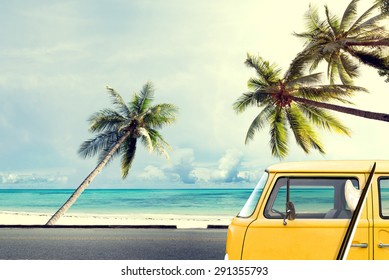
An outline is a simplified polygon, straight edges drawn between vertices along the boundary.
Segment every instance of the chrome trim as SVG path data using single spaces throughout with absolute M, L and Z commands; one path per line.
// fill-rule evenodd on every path
M 366 243 L 359 243 L 357 244 L 352 244 L 351 247 L 362 248 L 368 248 L 368 244 Z
M 389 244 L 387 244 L 379 243 L 378 246 L 380 248 L 388 248 L 389 246 Z

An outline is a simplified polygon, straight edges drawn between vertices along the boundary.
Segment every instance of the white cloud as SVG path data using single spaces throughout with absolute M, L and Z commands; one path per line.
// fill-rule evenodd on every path
M 237 175 L 242 171 L 238 170 L 241 168 L 240 164 L 242 159 L 243 153 L 240 151 L 231 149 L 226 151 L 224 155 L 219 159 L 217 166 L 210 166 L 206 168 L 200 166 L 198 167 L 194 167 L 190 174 L 199 182 L 214 182 L 229 183 L 241 181 L 247 179 L 243 177 Z
M 7 186 L 10 185 L 21 185 L 31 187 L 38 186 L 57 187 L 55 186 L 66 184 L 68 181 L 68 177 L 64 175 L 56 174 L 48 174 L 26 173 L 2 173 L 0 176 L 0 186 L 3 185 Z
M 149 181 L 163 181 L 167 180 L 167 178 L 163 171 L 160 168 L 150 165 L 146 167 L 143 172 L 138 175 L 138 178 Z
M 176 149 L 173 154 L 171 160 L 171 164 L 169 167 L 165 168 L 165 172 L 167 172 L 171 178 L 175 178 L 182 182 L 186 184 L 191 184 L 195 183 L 196 179 L 197 178 L 193 177 L 192 170 L 194 169 L 195 161 L 194 153 L 193 149 L 188 148 L 184 149 Z
M 138 179 L 166 181 L 187 184 L 209 184 L 209 186 L 215 187 L 215 184 L 228 184 L 242 182 L 252 182 L 257 180 L 259 176 L 256 166 L 252 169 L 247 169 L 247 167 L 251 165 L 243 162 L 243 153 L 238 150 L 230 149 L 225 152 L 216 163 L 212 164 L 208 162 L 202 162 L 195 159 L 194 151 L 191 149 L 176 149 L 170 165 L 159 168 L 159 167 L 149 165 L 145 167 L 138 177 Z

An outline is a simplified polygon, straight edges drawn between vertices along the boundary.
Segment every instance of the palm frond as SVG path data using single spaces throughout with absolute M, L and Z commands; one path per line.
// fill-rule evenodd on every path
M 354 23 L 348 30 L 347 32 L 349 35 L 361 33 L 360 24 L 370 18 L 372 13 L 379 7 L 379 4 L 376 3 L 363 13 Z
M 247 83 L 249 89 L 253 91 L 260 90 L 258 89 L 263 89 L 269 87 L 269 85 L 266 81 L 265 83 L 261 78 L 251 77 Z
M 315 33 L 309 32 L 303 32 L 297 33 L 299 32 L 293 32 L 292 34 L 296 37 L 303 39 L 307 40 L 306 41 L 304 44 L 305 48 L 308 43 L 309 45 L 309 42 L 315 38 Z
M 305 153 L 309 153 L 309 146 L 310 144 L 306 136 L 306 134 L 304 124 L 302 119 L 296 111 L 297 110 L 293 110 L 294 106 L 290 107 L 286 109 L 286 114 L 290 128 L 293 132 L 296 143 L 303 149 Z
M 372 51 L 373 52 L 359 51 L 354 51 L 354 55 L 361 61 L 365 64 L 380 70 L 389 70 L 389 61 L 388 57 L 382 57 L 381 53 Z
M 163 103 L 152 107 L 147 110 L 144 115 L 143 118 L 144 123 L 148 126 L 151 126 L 155 128 L 160 128 L 164 126 L 165 125 L 169 125 L 174 123 L 177 119 L 177 114 L 179 110 L 178 107 L 172 104 L 164 103 Z
M 98 159 L 97 162 L 100 162 L 105 159 L 107 155 L 111 152 L 111 150 L 116 143 L 117 142 L 113 143 L 112 142 L 111 146 L 110 146 L 99 151 L 98 155 Z M 121 147 L 119 147 L 113 154 L 109 160 L 108 159 L 107 165 L 112 162 L 115 158 L 121 154 Z
M 296 143 L 306 152 L 304 153 L 309 153 L 311 148 L 319 150 L 319 152 L 324 153 L 323 146 L 315 132 L 311 126 L 300 112 L 294 105 L 293 105 L 286 109 L 286 113 L 289 125 L 295 137 Z
M 141 114 L 145 112 L 150 106 L 150 105 L 154 98 L 154 90 L 153 86 L 151 82 L 149 82 L 144 85 L 142 89 L 139 93 L 135 93 L 129 105 L 131 111 L 136 113 L 137 114 Z
M 245 142 L 246 144 L 254 138 L 256 132 L 261 130 L 267 123 L 269 118 L 274 112 L 275 108 L 273 104 L 269 104 L 258 114 L 251 124 L 248 130 L 246 135 Z
M 349 36 L 346 42 L 347 44 L 352 45 L 352 44 L 359 45 L 365 43 L 365 47 L 368 47 L 377 49 L 377 47 L 382 47 L 387 46 L 387 41 L 385 40 L 388 40 L 389 34 L 385 26 L 377 26 L 377 27 L 369 29 L 357 34 L 357 35 L 353 37 Z M 375 42 L 369 46 L 368 42 Z
M 339 29 L 339 25 L 338 18 L 335 16 L 330 15 L 330 12 L 327 5 L 325 5 L 325 13 L 327 21 L 328 27 L 329 27 L 328 29 L 330 32 L 332 37 L 335 38 L 336 38 L 340 31 Z
M 130 115 L 130 111 L 120 94 L 118 93 L 112 88 L 108 86 L 107 85 L 107 90 L 111 98 L 112 102 L 116 107 L 118 109 L 119 113 L 123 115 L 123 117 L 126 117 Z
M 301 76 L 293 80 L 286 82 L 287 86 L 292 87 L 297 85 L 300 86 L 305 86 L 313 84 L 316 84 L 321 81 L 323 73 L 315 73 L 313 74 L 308 75 L 304 76 Z
M 243 93 L 233 104 L 233 110 L 237 113 L 241 113 L 245 111 L 248 107 L 252 106 L 256 106 L 258 103 L 254 97 L 254 93 L 252 92 L 246 92 L 248 93 Z
M 90 127 L 89 129 L 91 133 L 96 132 L 109 131 L 113 130 L 122 124 L 122 123 L 127 119 L 117 112 L 111 109 L 104 109 L 93 114 L 89 117 L 88 122 L 90 123 Z
M 335 92 L 325 87 L 319 86 L 312 87 L 308 86 L 307 87 L 303 86 L 305 87 L 300 87 L 295 91 L 293 93 L 294 96 L 301 97 L 307 99 L 318 101 L 327 101 L 335 97 L 336 96 Z M 340 93 L 345 94 L 343 91 Z
M 286 124 L 285 115 L 283 110 L 275 110 L 273 114 L 269 117 L 270 125 L 270 143 L 272 155 L 277 157 L 281 159 L 287 156 L 288 152 L 288 133 L 286 128 Z
M 263 60 L 260 56 L 255 56 L 248 54 L 247 53 L 247 58 L 245 62 L 246 65 L 255 69 L 259 77 L 259 79 L 261 79 L 263 84 L 268 84 L 266 85 L 270 86 L 276 83 L 280 80 L 280 76 L 281 70 L 282 69 L 278 68 L 276 64 L 271 64 L 267 61 Z
M 317 54 L 315 58 L 313 59 L 309 70 L 311 74 L 314 70 L 316 70 L 320 63 L 323 59 L 323 56 L 321 54 Z
M 344 99 L 353 96 L 355 92 L 367 92 L 367 89 L 358 86 L 338 84 L 334 84 L 330 85 L 322 85 L 307 87 L 300 87 L 293 95 L 299 97 L 316 101 L 323 101 L 336 100 L 340 101 L 344 103 L 350 103 Z
M 329 77 L 330 83 L 331 84 L 335 84 L 336 82 L 336 78 L 338 73 L 337 62 L 336 64 L 337 56 L 337 55 L 334 51 L 334 54 L 333 52 L 328 60 L 327 75 L 328 79 Z
M 128 175 L 130 169 L 132 165 L 133 161 L 135 157 L 136 149 L 137 139 L 132 137 L 128 137 L 124 142 L 121 149 L 121 168 L 122 178 L 125 179 Z
M 314 33 L 322 31 L 322 33 L 325 29 L 324 25 L 325 26 L 324 22 L 320 19 L 317 7 L 315 6 L 309 5 L 309 9 L 307 11 L 304 15 L 306 29 L 308 30 L 308 33 Z
M 305 153 L 309 153 L 310 147 L 310 143 L 307 137 L 305 129 L 307 129 L 303 120 L 297 113 L 295 109 L 294 111 L 292 106 L 286 110 L 286 113 L 289 125 L 294 135 L 295 140 L 298 145 L 299 146 L 303 149 Z
M 145 147 L 147 147 L 148 151 L 151 152 L 152 152 L 154 148 L 153 145 L 151 138 L 148 131 L 144 128 L 142 127 L 138 127 L 135 133 L 140 135 L 141 140 Z
M 352 60 L 350 58 L 348 54 L 349 53 L 341 53 L 339 57 L 342 65 L 343 69 L 351 79 L 357 78 L 359 76 L 358 65 Z M 352 84 L 352 81 L 349 83 Z
M 287 71 L 285 72 L 284 79 L 287 82 L 302 77 L 307 66 L 314 58 L 311 48 L 306 48 L 301 52 L 297 54 L 297 55 L 292 61 Z
M 170 159 L 169 158 L 168 150 L 172 150 L 171 149 L 170 145 L 169 145 L 158 131 L 153 129 L 149 129 L 148 131 L 150 136 L 150 138 L 153 144 L 154 150 L 165 157 L 166 159 Z
M 112 131 L 110 132 L 106 132 L 100 133 L 95 137 L 91 139 L 85 141 L 81 144 L 79 149 L 78 152 L 79 155 L 85 158 L 93 157 L 94 156 L 102 151 L 110 149 L 118 140 L 119 139 L 119 135 L 116 131 Z
M 359 23 L 359 25 L 354 27 L 353 30 L 352 34 L 356 34 L 360 33 L 363 34 L 363 32 L 376 28 L 379 26 L 380 21 L 387 19 L 388 15 L 382 14 L 378 14 L 377 16 L 371 17 L 367 20 L 362 23 Z
M 344 13 L 341 21 L 340 28 L 341 30 L 345 31 L 352 21 L 354 21 L 357 15 L 357 8 L 359 0 L 352 0 L 347 7 Z
M 301 103 L 297 103 L 297 107 L 302 111 L 313 124 L 320 128 L 326 129 L 326 130 L 349 136 L 351 135 L 350 129 L 345 126 L 336 118 L 327 112 L 327 111 L 320 108 Z
M 271 99 L 271 93 L 270 93 L 266 91 L 257 90 L 256 92 L 248 92 L 244 93 L 233 103 L 232 107 L 236 113 L 241 113 L 245 111 L 248 107 L 253 106 L 261 106 L 262 102 L 268 104 Z
M 344 65 L 341 60 L 339 56 L 336 62 L 338 75 L 341 81 L 344 85 L 351 85 L 353 84 L 353 80 L 350 76 L 346 70 Z

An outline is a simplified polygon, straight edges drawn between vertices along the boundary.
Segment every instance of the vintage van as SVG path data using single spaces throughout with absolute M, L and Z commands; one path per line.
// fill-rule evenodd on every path
M 336 259 L 340 247 L 343 242 L 355 205 L 355 199 L 364 187 L 372 170 L 372 166 L 376 163 L 369 192 L 367 193 L 357 226 L 346 259 L 373 260 L 389 259 L 389 161 L 313 161 L 307 162 L 283 163 L 271 166 L 266 170 L 241 211 L 232 221 L 228 229 L 226 245 L 226 259 L 279 259 L 283 260 L 292 259 L 308 260 L 331 259 Z

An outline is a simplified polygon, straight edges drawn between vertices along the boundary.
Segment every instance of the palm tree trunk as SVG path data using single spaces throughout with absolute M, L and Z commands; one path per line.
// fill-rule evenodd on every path
M 294 101 L 318 107 L 335 111 L 353 115 L 356 116 L 380 121 L 389 122 L 389 114 L 372 112 L 371 111 L 367 111 L 351 108 L 337 105 L 319 102 L 298 97 L 293 96 L 289 97 Z
M 65 213 L 74 203 L 91 182 L 100 172 L 104 167 L 113 155 L 119 148 L 124 141 L 131 135 L 131 131 L 127 131 L 118 141 L 111 149 L 107 155 L 85 179 L 81 184 L 74 192 L 70 197 L 61 207 L 49 220 L 45 225 L 54 225 L 60 217 L 62 217 Z

